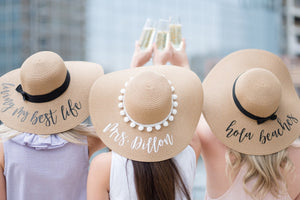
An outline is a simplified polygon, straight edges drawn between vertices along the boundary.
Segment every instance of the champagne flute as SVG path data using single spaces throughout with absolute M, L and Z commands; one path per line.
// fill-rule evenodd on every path
M 158 25 L 157 29 L 156 42 L 157 49 L 162 50 L 166 48 L 169 42 L 169 22 L 168 20 L 160 19 Z
M 171 17 L 170 20 L 169 30 L 170 32 L 170 39 L 171 43 L 174 48 L 174 49 L 179 50 L 182 48 L 182 34 L 181 32 L 182 28 L 181 28 L 182 26 L 180 22 L 180 18 L 178 17 Z
M 140 46 L 140 48 L 144 50 L 150 48 L 152 44 L 154 38 L 155 30 L 154 24 L 152 20 L 148 18 L 145 23 L 139 42 Z

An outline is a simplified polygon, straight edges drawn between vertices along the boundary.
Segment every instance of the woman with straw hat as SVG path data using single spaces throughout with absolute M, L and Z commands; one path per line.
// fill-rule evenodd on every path
M 199 155 L 198 151 L 189 145 L 193 137 L 200 116 L 202 105 L 202 88 L 200 79 L 192 71 L 172 66 L 148 66 L 110 73 L 99 78 L 92 87 L 90 95 L 90 107 L 91 119 L 100 138 L 112 151 L 98 155 L 91 163 L 88 179 L 88 199 L 99 200 L 109 199 L 113 200 L 132 199 L 162 199 L 167 200 L 192 199 L 191 193 L 196 167 L 196 160 Z
M 203 112 L 208 125 L 202 117 L 197 130 L 199 134 L 201 143 L 201 151 L 205 164 L 207 175 L 207 200 L 252 199 L 277 200 L 300 200 L 300 145 L 296 143 L 300 130 L 300 108 L 299 99 L 293 86 L 291 78 L 285 65 L 280 58 L 266 51 L 253 49 L 237 51 L 225 57 L 212 69 L 203 82 L 204 96 L 204 103 Z
M 94 136 L 92 129 L 80 124 L 89 116 L 88 105 L 88 98 L 90 87 L 97 78 L 103 75 L 102 67 L 94 63 L 70 61 L 65 63 L 58 54 L 47 51 L 35 53 L 26 59 L 21 68 L 7 73 L 0 78 L 0 118 L 4 125 L 0 125 L 0 135 L 2 143 L 0 143 L 0 167 L 1 171 L 0 180 L 0 199 L 15 200 L 34 199 L 64 200 L 68 199 L 77 200 L 86 199 L 86 183 L 89 157 L 96 150 L 101 147 L 101 141 Z

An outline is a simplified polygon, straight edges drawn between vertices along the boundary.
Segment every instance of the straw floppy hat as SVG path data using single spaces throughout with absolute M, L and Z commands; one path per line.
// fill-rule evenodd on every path
M 300 130 L 300 123 L 297 122 L 300 118 L 300 103 L 287 68 L 280 58 L 269 52 L 261 50 L 250 49 L 238 51 L 231 54 L 222 59 L 211 71 L 204 80 L 203 87 L 205 94 L 203 112 L 206 119 L 211 128 L 212 132 L 228 147 L 242 153 L 254 155 L 265 155 L 277 152 L 287 147 L 299 136 Z
M 100 138 L 110 149 L 127 158 L 132 160 L 148 162 L 153 162 L 165 160 L 174 157 L 184 149 L 189 143 L 193 135 L 200 117 L 202 106 L 202 87 L 201 82 L 197 75 L 191 71 L 183 68 L 172 66 L 149 66 L 110 73 L 105 75 L 97 80 L 93 86 L 90 93 L 90 109 L 91 119 Z
M 73 61 L 64 62 L 60 56 L 55 53 L 47 51 L 43 51 L 35 54 L 26 59 L 21 68 L 9 72 L 0 78 L 0 117 L 3 123 L 7 126 L 18 131 L 39 134 L 52 134 L 62 132 L 73 128 L 85 120 L 89 116 L 88 107 L 88 97 L 90 88 L 93 83 L 99 76 L 103 75 L 103 70 L 101 66 L 97 64 L 87 62 Z

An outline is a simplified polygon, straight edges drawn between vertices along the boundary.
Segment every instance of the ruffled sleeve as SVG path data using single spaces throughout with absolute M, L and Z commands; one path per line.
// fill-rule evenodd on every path
M 26 146 L 33 148 L 37 150 L 54 149 L 62 147 L 69 142 L 59 137 L 58 135 L 54 134 L 47 136 L 40 135 L 28 133 L 22 133 L 16 136 L 11 139 L 12 141 L 18 144 Z

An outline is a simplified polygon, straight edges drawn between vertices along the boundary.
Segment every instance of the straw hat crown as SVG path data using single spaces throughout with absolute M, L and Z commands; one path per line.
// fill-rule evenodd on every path
M 103 143 L 113 151 L 129 159 L 144 162 L 155 162 L 165 160 L 173 157 L 177 155 L 187 147 L 193 136 L 199 120 L 202 108 L 203 97 L 201 81 L 197 75 L 190 70 L 174 66 L 149 66 L 109 73 L 97 79 L 91 89 L 89 100 L 89 108 L 93 125 Z
M 256 116 L 264 118 L 269 116 L 276 112 L 280 103 L 281 97 L 281 84 L 277 77 L 271 72 L 269 70 L 257 68 L 252 69 L 248 70 L 236 79 L 235 94 L 242 107 L 247 111 L 252 114 Z
M 11 71 L 0 77 L 0 102 L 1 108 L 0 117 L 2 122 L 8 127 L 18 131 L 42 135 L 54 134 L 66 131 L 75 127 L 85 120 L 89 115 L 88 97 L 91 86 L 97 78 L 103 75 L 103 70 L 101 66 L 95 63 L 79 61 L 63 61 L 59 55 L 53 52 L 47 51 L 42 51 L 34 54 L 26 59 L 20 68 Z
M 67 69 L 61 57 L 57 54 L 53 52 L 47 51 L 43 51 L 35 54 L 26 59 L 23 64 L 21 68 L 20 75 L 20 79 L 23 90 L 24 91 L 31 95 L 41 95 L 49 93 L 61 86 L 64 82 L 66 78 Z
M 124 96 L 124 104 L 127 112 L 130 117 L 137 122 L 144 124 L 153 124 L 163 120 L 167 117 L 170 111 L 172 104 L 172 94 L 171 87 L 166 78 L 154 72 L 149 71 L 143 72 L 137 75 L 128 82 L 128 86 L 126 88 L 126 92 Z
M 273 53 L 257 49 L 246 49 L 231 53 L 218 62 L 206 77 L 203 83 L 204 94 L 204 106 L 203 113 L 212 131 L 221 142 L 228 147 L 241 153 L 252 155 L 269 155 L 280 151 L 288 147 L 299 136 L 300 120 L 300 114 L 299 98 L 293 85 L 288 69 L 282 60 Z

